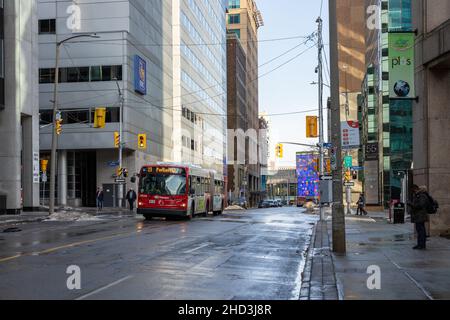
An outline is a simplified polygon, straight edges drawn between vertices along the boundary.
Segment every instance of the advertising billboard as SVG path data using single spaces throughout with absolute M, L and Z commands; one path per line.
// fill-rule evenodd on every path
M 341 127 L 342 147 L 344 150 L 355 149 L 359 149 L 360 147 L 360 141 L 359 122 L 355 121 L 345 121 L 341 123 Z
M 307 198 L 314 198 L 319 197 L 319 175 L 318 171 L 316 167 L 318 155 L 313 153 L 297 153 L 296 162 L 296 167 L 298 182 L 298 197 Z
M 146 95 L 147 93 L 147 76 L 146 71 L 147 73 L 146 61 L 139 56 L 135 54 L 134 69 L 134 88 L 136 92 L 141 94 L 142 95 Z
M 389 33 L 389 76 L 390 98 L 395 99 L 416 99 L 414 76 L 414 51 L 415 37 L 414 33 Z

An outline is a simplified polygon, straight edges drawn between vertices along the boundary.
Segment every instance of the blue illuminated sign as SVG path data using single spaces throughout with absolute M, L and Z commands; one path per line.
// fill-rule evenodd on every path
M 147 72 L 146 61 L 141 58 L 140 56 L 136 55 L 135 54 L 134 65 L 134 81 L 135 91 L 140 94 L 145 95 L 147 94 Z
M 317 158 L 317 156 L 313 154 L 297 154 L 297 166 L 298 188 L 298 197 L 313 198 L 319 196 L 319 174 L 315 167 L 315 161 Z

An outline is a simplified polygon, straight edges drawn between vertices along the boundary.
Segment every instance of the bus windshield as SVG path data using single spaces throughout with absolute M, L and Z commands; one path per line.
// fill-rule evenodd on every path
M 139 189 L 141 194 L 153 195 L 170 196 L 175 196 L 186 195 L 186 175 L 169 174 L 153 173 L 147 173 L 141 176 Z

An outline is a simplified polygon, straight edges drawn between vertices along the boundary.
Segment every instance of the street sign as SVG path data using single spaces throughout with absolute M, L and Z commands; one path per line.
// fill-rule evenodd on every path
M 344 164 L 345 168 L 351 168 L 352 166 L 353 160 L 352 156 L 346 156 L 344 159 Z
M 333 178 L 333 176 L 324 175 L 326 176 L 321 176 L 320 179 L 321 181 L 325 181 L 332 180 Z
M 349 168 L 353 171 L 363 171 L 364 169 L 364 167 L 357 166 Z
M 115 183 L 122 184 L 123 184 L 127 181 L 124 179 L 115 179 Z
M 344 183 L 344 186 L 347 187 L 354 187 L 355 185 L 355 183 L 353 182 L 348 182 Z
M 360 147 L 360 141 L 359 122 L 355 121 L 343 121 L 345 122 L 341 122 L 341 127 L 342 145 L 342 149 L 346 150 L 353 149 L 359 149 Z
M 43 183 L 46 183 L 48 181 L 47 174 L 45 173 L 43 173 L 41 177 Z
M 109 167 L 116 167 L 120 165 L 119 161 L 109 161 L 108 164 Z
M 325 143 L 324 142 L 323 147 L 327 149 L 331 149 L 333 145 L 331 144 L 333 143 Z

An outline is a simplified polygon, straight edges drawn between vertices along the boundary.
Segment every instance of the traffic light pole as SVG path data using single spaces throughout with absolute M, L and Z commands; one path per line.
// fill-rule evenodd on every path
M 325 164 L 324 157 L 324 129 L 323 104 L 323 62 L 322 58 L 323 42 L 322 32 L 323 24 L 321 17 L 319 17 L 316 22 L 318 23 L 318 77 L 318 85 L 319 89 L 318 95 L 319 103 L 319 150 L 320 156 L 319 171 L 319 175 L 321 178 L 324 174 L 324 168 Z M 320 220 L 323 221 L 325 220 L 324 208 L 321 199 L 320 201 Z
M 124 143 L 123 134 L 123 117 L 124 101 L 124 97 L 120 88 L 120 86 L 117 79 L 116 80 L 115 78 L 119 94 L 120 106 L 119 118 L 120 116 L 119 123 L 119 167 L 121 171 L 123 175 L 123 147 Z M 119 183 L 118 193 L 118 201 L 119 199 L 118 207 L 121 208 L 123 207 L 123 195 L 124 191 L 123 190 L 124 185 L 121 183 Z M 121 178 L 121 175 L 120 177 L 117 178 Z

